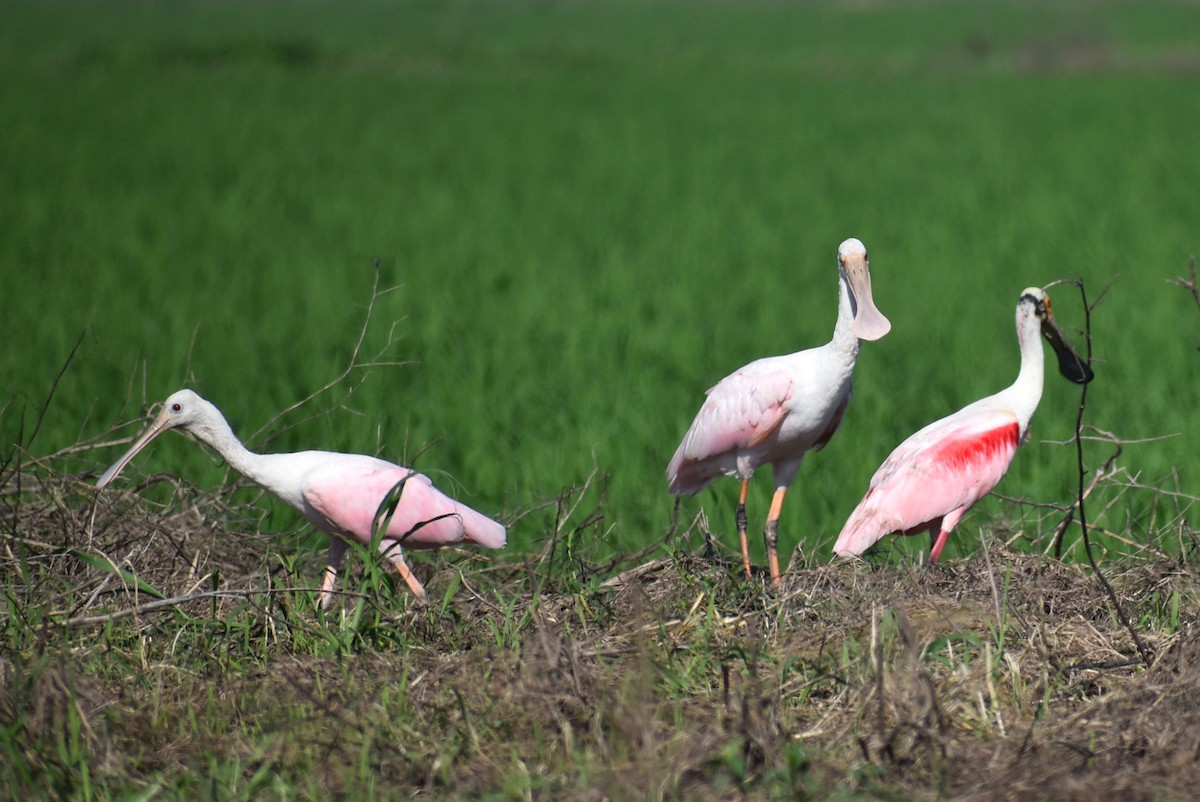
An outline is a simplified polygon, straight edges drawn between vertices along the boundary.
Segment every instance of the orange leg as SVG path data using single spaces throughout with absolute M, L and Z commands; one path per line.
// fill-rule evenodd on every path
M 751 564 L 749 555 L 747 533 L 747 518 L 745 509 L 749 480 L 742 480 L 739 502 L 736 513 L 736 521 L 743 558 L 744 566 L 747 577 L 751 576 Z
M 399 553 L 388 556 L 393 566 L 403 579 L 414 594 L 418 602 L 422 604 L 426 603 L 427 599 L 427 595 L 423 586 L 411 571 Z
M 769 512 L 764 533 L 768 554 L 769 564 L 772 583 L 777 587 L 781 584 L 781 580 L 777 547 L 777 528 L 786 488 L 778 488 L 775 492 Z

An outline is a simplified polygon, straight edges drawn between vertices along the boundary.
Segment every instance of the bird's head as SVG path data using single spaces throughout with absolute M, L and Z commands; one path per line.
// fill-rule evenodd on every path
M 183 429 L 203 436 L 214 420 L 213 413 L 216 413 L 216 419 L 224 420 L 213 405 L 191 390 L 183 389 L 174 393 L 163 402 L 162 407 L 152 423 L 123 456 L 102 474 L 97 483 L 97 488 L 102 488 L 112 481 L 131 460 L 138 453 L 162 432 L 172 429 Z
M 839 270 L 849 286 L 855 305 L 855 317 L 852 325 L 854 333 L 859 339 L 871 341 L 880 339 L 890 331 L 891 323 L 875 306 L 873 299 L 867 251 L 863 243 L 854 237 L 841 242 L 838 251 Z
M 1058 360 L 1060 373 L 1069 380 L 1078 384 L 1084 384 L 1091 381 L 1095 375 L 1070 344 L 1053 316 L 1050 297 L 1043 289 L 1036 287 L 1029 287 L 1022 292 L 1018 305 L 1018 319 L 1022 316 L 1031 316 L 1039 321 L 1041 333 L 1054 349 Z
M 207 415 L 212 405 L 190 389 L 183 389 L 174 393 L 163 402 L 162 407 L 156 419 L 156 423 L 161 423 L 164 429 L 187 428 L 202 421 Z

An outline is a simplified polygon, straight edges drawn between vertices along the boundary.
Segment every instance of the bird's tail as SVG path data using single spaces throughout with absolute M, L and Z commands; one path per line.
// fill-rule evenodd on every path
M 496 549 L 504 548 L 507 540 L 506 528 L 494 520 L 460 503 L 456 503 L 458 514 L 461 518 L 466 541 L 485 548 Z
M 672 460 L 667 469 L 668 489 L 671 494 L 678 496 L 691 495 L 705 488 L 716 478 L 722 475 L 723 471 L 718 467 L 709 462 L 703 461 L 687 461 L 682 457 L 682 445 L 680 449 Z
M 880 521 L 876 510 L 864 499 L 853 512 L 843 527 L 833 548 L 835 554 L 842 557 L 854 557 L 860 555 L 888 533 L 887 525 Z

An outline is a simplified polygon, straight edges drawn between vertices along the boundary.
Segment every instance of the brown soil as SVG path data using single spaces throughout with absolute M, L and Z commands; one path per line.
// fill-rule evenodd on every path
M 937 799 L 1185 799 L 1200 789 L 1200 649 L 1195 625 L 1200 595 L 1190 564 L 1162 559 L 1106 566 L 1106 575 L 1152 657 L 1145 666 L 1100 583 L 1084 568 L 1002 549 L 930 569 L 904 565 L 835 564 L 790 572 L 778 591 L 740 576 L 737 562 L 685 554 L 597 567 L 552 546 L 529 558 L 447 552 L 414 561 L 435 602 L 416 609 L 401 584 L 363 587 L 361 565 L 351 574 L 344 608 L 362 620 L 319 620 L 309 604 L 321 566 L 318 554 L 289 565 L 278 550 L 289 536 L 247 536 L 255 517 L 184 488 L 161 510 L 132 493 L 80 505 L 78 485 L 26 486 L 0 534 L 9 600 L 2 621 L 7 656 L 0 658 L 0 724 L 11 728 L 4 772 L 36 785 L 71 767 L 51 746 L 73 729 L 94 784 L 123 789 L 158 781 L 187 791 L 185 777 L 212 771 L 213 762 L 243 761 L 242 783 L 262 769 L 316 795 L 360 794 L 367 776 L 382 797 L 471 797 L 484 794 L 550 799 L 847 797 Z M 232 591 L 163 604 L 123 577 L 79 558 L 71 549 L 105 555 L 169 598 Z M 349 646 L 328 646 L 349 632 Z

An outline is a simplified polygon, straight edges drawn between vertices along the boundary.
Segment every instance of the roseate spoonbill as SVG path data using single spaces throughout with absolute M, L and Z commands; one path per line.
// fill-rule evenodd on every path
M 1050 297 L 1042 290 L 1035 287 L 1023 291 L 1016 308 L 1016 324 L 1021 360 L 1018 377 L 1011 386 L 924 427 L 899 445 L 874 474 L 867 493 L 846 522 L 834 546 L 835 554 L 845 557 L 857 556 L 887 534 L 897 532 L 909 535 L 928 530 L 931 540 L 930 563 L 936 563 L 951 531 L 969 509 L 995 487 L 1007 470 L 1019 445 L 1024 441 L 1043 390 L 1043 352 L 1038 331 L 1050 342 L 1058 357 L 1060 372 L 1072 382 L 1082 384 L 1092 380 L 1093 374 L 1067 342 L 1052 315 Z
M 742 367 L 713 386 L 666 469 L 670 492 L 678 496 L 699 492 L 719 475 L 736 475 L 742 480 L 736 520 L 745 570 L 750 575 L 745 504 L 749 482 L 756 468 L 766 463 L 772 466 L 776 491 L 763 529 L 773 584 L 779 585 L 780 573 L 776 550 L 778 521 L 784 497 L 807 451 L 824 447 L 839 427 L 851 395 L 851 377 L 862 340 L 876 340 L 884 336 L 892 325 L 874 305 L 866 247 L 856 238 L 843 241 L 838 250 L 839 312 L 830 343 L 792 354 L 760 359 Z
M 100 476 L 96 487 L 103 488 L 153 439 L 168 429 L 182 429 L 214 448 L 233 468 L 298 510 L 309 522 L 330 535 L 328 564 L 320 590 L 321 607 L 330 607 L 337 572 L 349 538 L 370 545 L 378 507 L 398 484 L 405 482 L 379 547 L 421 603 L 426 600 L 426 591 L 404 561 L 400 546 L 424 550 L 464 541 L 488 548 L 502 548 L 506 542 L 506 530 L 502 525 L 439 492 L 424 474 L 371 456 L 320 451 L 274 454 L 251 453 L 238 439 L 216 406 L 189 389 L 180 390 L 167 398 L 155 420 L 123 456 Z

